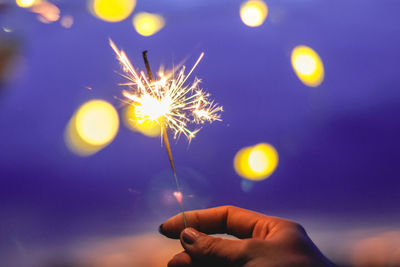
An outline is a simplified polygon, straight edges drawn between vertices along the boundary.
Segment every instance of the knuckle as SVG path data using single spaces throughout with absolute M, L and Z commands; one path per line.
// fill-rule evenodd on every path
M 294 222 L 293 225 L 293 227 L 298 233 L 305 234 L 306 232 L 303 226 L 300 224 L 296 222 Z
M 226 205 L 221 207 L 223 207 L 223 208 L 229 211 L 235 210 L 239 208 L 238 207 L 231 205 Z
M 306 232 L 303 226 L 300 224 L 296 222 L 292 221 L 287 221 L 286 224 L 287 224 L 287 228 L 291 230 L 300 234 L 304 234 Z
M 288 233 L 290 237 L 288 240 L 287 244 L 293 247 L 302 247 L 309 242 L 309 238 L 303 226 L 298 223 L 294 222 L 291 222 L 290 226 L 288 229 L 289 232 Z

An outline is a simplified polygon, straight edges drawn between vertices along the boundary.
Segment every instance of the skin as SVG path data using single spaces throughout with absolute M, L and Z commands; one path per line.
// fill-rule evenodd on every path
M 334 266 L 319 250 L 310 239 L 301 225 L 284 219 L 269 216 L 232 206 L 223 206 L 215 208 L 185 212 L 189 227 L 185 229 L 182 214 L 177 215 L 169 219 L 160 226 L 160 233 L 170 238 L 180 239 L 184 251 L 174 256 L 168 263 L 168 267 L 176 267 L 203 266 L 212 267 L 231 266 L 256 267 L 279 266 Z M 208 234 L 222 234 L 224 233 L 232 235 L 240 239 L 228 239 L 211 236 Z

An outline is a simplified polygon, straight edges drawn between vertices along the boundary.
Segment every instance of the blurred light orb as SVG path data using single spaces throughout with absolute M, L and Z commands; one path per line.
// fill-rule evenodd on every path
M 61 18 L 60 22 L 61 26 L 67 29 L 71 28 L 74 22 L 74 20 L 73 16 L 69 15 L 65 15 Z
M 65 131 L 65 141 L 68 148 L 77 155 L 84 156 L 89 156 L 99 151 L 111 142 L 114 138 L 118 130 L 119 122 L 118 114 L 112 105 L 105 101 L 101 100 L 91 100 L 82 105 L 74 114 L 68 124 Z
M 266 4 L 266 3 L 261 0 L 251 0 L 242 4 L 240 10 L 240 16 L 244 24 L 250 27 L 257 27 L 263 24 L 268 14 L 268 8 Z
M 107 144 L 113 140 L 118 130 L 119 126 L 119 120 L 118 115 L 115 109 L 112 105 L 105 101 L 101 100 L 91 100 L 80 107 L 76 115 L 76 126 L 77 132 L 82 139 L 88 143 L 94 145 L 103 145 Z
M 313 87 L 319 86 L 322 82 L 324 78 L 324 67 L 321 59 L 317 53 L 311 48 L 306 46 L 297 46 L 292 50 L 291 60 L 292 66 L 295 72 L 298 77 L 304 84 L 308 86 Z
M 162 29 L 165 25 L 165 20 L 161 15 L 143 12 L 141 12 L 136 14 L 133 18 L 133 25 L 135 29 L 140 35 L 145 36 L 149 36 L 153 35 Z
M 253 148 L 255 149 L 252 149 L 249 155 L 248 162 L 249 166 L 251 170 L 257 173 L 261 173 L 265 171 L 268 167 L 268 157 L 266 152 L 260 149 L 259 149 Z
M 266 143 L 262 143 L 255 146 L 251 151 L 249 155 L 248 161 L 249 167 L 252 171 L 258 177 L 253 179 L 263 179 L 267 177 L 276 169 L 278 162 L 278 156 L 277 152 L 274 147 Z
M 16 0 L 16 3 L 19 7 L 26 8 L 32 7 L 36 2 L 38 0 Z
M 269 177 L 275 170 L 278 164 L 278 153 L 272 145 L 265 143 L 261 143 L 254 146 L 242 148 L 235 156 L 234 161 L 234 168 L 237 173 L 242 177 L 251 180 L 257 181 L 265 179 Z
M 55 5 L 49 2 L 42 1 L 44 2 L 39 2 L 32 7 L 31 11 L 38 14 L 38 20 L 42 22 L 43 23 L 48 24 L 57 21 L 60 17 L 60 9 Z
M 132 13 L 134 9 L 136 4 L 136 0 L 92 0 L 90 8 L 94 15 L 100 19 L 109 22 L 117 22 L 121 21 L 125 19 Z
M 161 132 L 161 128 L 159 124 L 155 121 L 145 120 L 141 120 L 139 121 L 136 116 L 136 113 L 135 106 L 131 104 L 126 106 L 123 112 L 123 121 L 126 126 L 130 129 L 141 133 L 146 136 L 153 137 L 159 137 Z

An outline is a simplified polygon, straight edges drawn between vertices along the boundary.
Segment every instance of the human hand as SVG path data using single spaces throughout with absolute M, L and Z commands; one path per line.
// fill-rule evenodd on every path
M 176 239 L 180 238 L 184 251 L 174 256 L 167 267 L 206 266 L 236 266 L 250 267 L 273 266 L 334 266 L 319 250 L 310 239 L 301 225 L 284 219 L 269 216 L 232 206 L 223 206 L 215 208 L 185 212 L 186 217 L 189 228 L 184 229 L 184 224 L 182 214 L 177 215 L 169 219 L 160 226 L 160 233 L 170 238 Z M 239 240 L 214 237 L 207 234 L 226 233 L 238 237 Z

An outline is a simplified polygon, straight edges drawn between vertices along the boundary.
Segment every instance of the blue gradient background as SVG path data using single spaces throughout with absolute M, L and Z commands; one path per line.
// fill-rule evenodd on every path
M 180 211 L 176 205 L 165 204 L 160 196 L 175 187 L 167 158 L 158 138 L 149 138 L 130 131 L 122 124 L 114 142 L 91 157 L 77 157 L 65 147 L 63 134 L 68 121 L 79 106 L 90 99 L 104 99 L 119 107 L 120 88 L 116 84 L 122 80 L 114 71 L 120 69 L 108 42 L 109 37 L 125 50 L 135 66 L 144 69 L 140 53 L 147 49 L 153 70 L 162 63 L 168 67 L 185 59 L 189 66 L 203 50 L 205 57 L 194 73 L 203 80 L 202 85 L 224 107 L 223 122 L 204 127 L 190 145 L 182 138 L 172 145 L 176 168 L 184 186 L 197 200 L 185 203 L 186 209 L 201 208 L 229 204 L 295 219 L 309 227 L 311 237 L 314 229 L 338 229 L 368 226 L 400 227 L 399 209 L 400 201 L 399 161 L 400 141 L 400 103 L 399 54 L 400 40 L 399 1 L 328 1 L 302 0 L 268 1 L 270 15 L 261 27 L 249 28 L 242 23 L 239 16 L 240 1 L 139 1 L 134 12 L 145 11 L 162 13 L 166 19 L 166 27 L 154 36 L 146 38 L 136 33 L 129 19 L 119 23 L 106 23 L 90 15 L 84 1 L 56 1 L 62 13 L 73 15 L 75 22 L 71 29 L 64 29 L 57 23 L 46 25 L 37 21 L 35 15 L 12 5 L 0 18 L 0 26 L 8 26 L 14 29 L 12 36 L 20 41 L 20 58 L 12 80 L 1 89 L 0 105 L 0 256 L 14 260 L 34 246 L 46 247 L 69 244 L 88 236 L 124 235 L 156 230 L 158 223 Z M 256 183 L 248 193 L 242 190 L 240 177 L 234 173 L 233 157 L 240 148 L 266 141 L 275 146 L 279 154 L 279 166 L 269 179 Z M 301 44 L 310 46 L 318 52 L 325 64 L 325 79 L 321 86 L 313 88 L 306 87 L 299 81 L 291 67 L 290 54 L 294 47 Z

